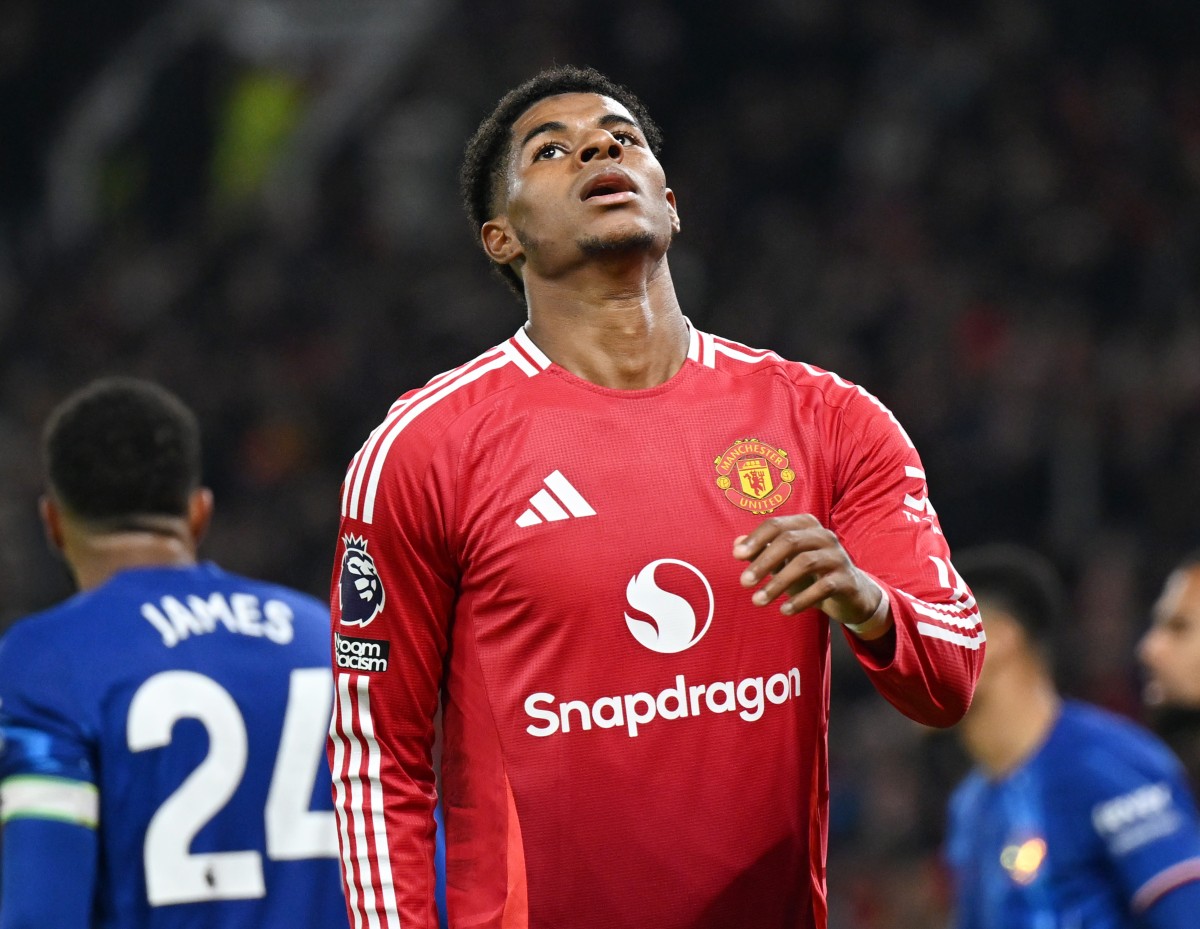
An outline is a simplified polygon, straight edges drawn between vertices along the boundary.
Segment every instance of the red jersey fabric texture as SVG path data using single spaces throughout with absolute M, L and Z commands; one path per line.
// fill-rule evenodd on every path
M 336 695 L 329 743 L 348 905 L 354 927 L 435 929 L 433 808 L 440 789 L 445 820 L 449 926 L 495 929 L 812 929 L 826 926 L 827 748 L 831 622 L 816 610 L 791 617 L 751 603 L 732 544 L 770 515 L 811 513 L 836 534 L 853 561 L 879 583 L 890 600 L 896 630 L 876 644 L 842 633 L 874 686 L 902 713 L 926 725 L 950 726 L 966 711 L 982 661 L 984 636 L 971 594 L 952 566 L 916 450 L 892 414 L 868 392 L 826 371 L 692 329 L 689 359 L 671 380 L 655 388 L 625 392 L 591 385 L 550 362 L 524 332 L 399 399 L 353 460 L 346 475 L 332 596 Z M 440 719 L 440 774 L 435 786 L 434 742 Z

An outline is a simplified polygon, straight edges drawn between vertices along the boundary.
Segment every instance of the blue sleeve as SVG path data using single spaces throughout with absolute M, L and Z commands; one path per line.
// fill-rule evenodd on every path
M 18 623 L 0 642 L 0 783 L 13 776 L 29 775 L 59 777 L 92 784 L 96 783 L 93 740 L 86 735 L 89 727 L 71 684 L 60 665 L 48 664 L 59 651 L 43 642 L 32 624 Z
M 1200 820 L 1181 768 L 1169 751 L 1147 735 L 1145 742 L 1132 745 L 1132 750 L 1111 752 L 1105 760 L 1102 774 L 1092 765 L 1094 777 L 1084 790 L 1089 799 L 1091 828 L 1104 849 L 1132 911 L 1161 929 L 1195 929 L 1200 898 Z M 1188 914 L 1181 922 L 1178 913 Z
M 1194 929 L 1200 909 L 1200 872 L 1195 878 L 1170 890 L 1160 897 L 1142 914 L 1142 924 L 1149 929 Z
M 92 922 L 92 909 L 97 867 L 98 841 L 95 829 L 44 819 L 17 819 L 6 822 L 0 834 L 0 929 L 89 929 Z
M 98 841 L 97 836 L 98 801 L 92 746 L 69 687 L 64 683 L 62 671 L 45 664 L 57 651 L 42 647 L 34 630 L 19 623 L 0 642 L 0 857 L 0 929 L 21 929 L 52 926 L 64 929 L 88 929 L 97 874 Z
M 435 892 L 439 921 L 439 929 L 447 929 L 446 877 L 445 844 L 444 828 L 440 801 L 433 812 L 436 826 L 435 864 L 436 885 Z

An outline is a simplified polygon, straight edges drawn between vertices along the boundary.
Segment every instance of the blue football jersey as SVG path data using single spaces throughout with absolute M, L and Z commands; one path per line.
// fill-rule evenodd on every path
M 103 585 L 15 624 L 0 641 L 0 810 L 8 829 L 23 820 L 54 820 L 97 829 L 99 847 L 93 925 L 105 929 L 327 929 L 347 926 L 324 741 L 330 717 L 329 614 L 324 603 L 293 590 L 231 574 L 209 563 L 188 567 L 159 567 L 122 571 Z
M 1067 701 L 1045 744 L 1019 769 L 995 781 L 976 769 L 951 797 L 947 857 L 955 878 L 956 929 L 1124 929 L 1145 925 L 1138 918 L 1166 894 L 1184 886 L 1189 895 L 1200 891 L 1200 825 L 1179 762 L 1155 736 L 1125 719 L 1087 704 Z

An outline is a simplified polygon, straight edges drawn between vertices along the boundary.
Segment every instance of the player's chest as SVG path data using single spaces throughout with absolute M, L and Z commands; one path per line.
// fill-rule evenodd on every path
M 748 532 L 768 517 L 810 512 L 825 522 L 830 508 L 832 480 L 816 426 L 790 409 L 752 396 L 734 403 L 718 398 L 685 407 L 594 409 L 532 413 L 492 430 L 486 441 L 475 445 L 459 483 L 456 520 L 461 551 L 468 566 L 486 558 L 515 562 L 551 557 L 560 564 L 594 562 L 598 548 L 626 550 L 661 557 L 718 552 L 726 558 L 735 538 Z
M 733 649 L 745 647 L 743 618 L 752 617 L 758 632 L 775 628 L 778 609 L 754 609 L 738 579 L 745 565 L 732 557 L 733 542 L 771 517 L 810 512 L 826 522 L 830 508 L 831 478 L 816 430 L 782 404 L 717 399 L 685 409 L 627 411 L 576 411 L 571 415 L 530 415 L 494 432 L 480 448 L 470 488 L 459 487 L 463 588 L 484 641 L 495 631 L 499 640 L 516 632 L 541 638 L 575 635 L 581 627 L 606 648 L 635 642 L 655 653 L 673 653 L 691 649 L 705 634 Z M 755 634 L 756 647 L 768 641 Z

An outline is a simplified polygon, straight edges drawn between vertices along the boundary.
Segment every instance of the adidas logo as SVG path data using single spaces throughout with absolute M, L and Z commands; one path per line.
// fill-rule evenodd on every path
M 544 521 L 558 521 L 576 517 L 583 517 L 596 515 L 592 508 L 560 471 L 556 470 L 542 481 L 547 486 L 538 491 L 530 500 L 531 507 L 523 512 L 515 521 L 518 527 L 527 527 L 540 524 Z

